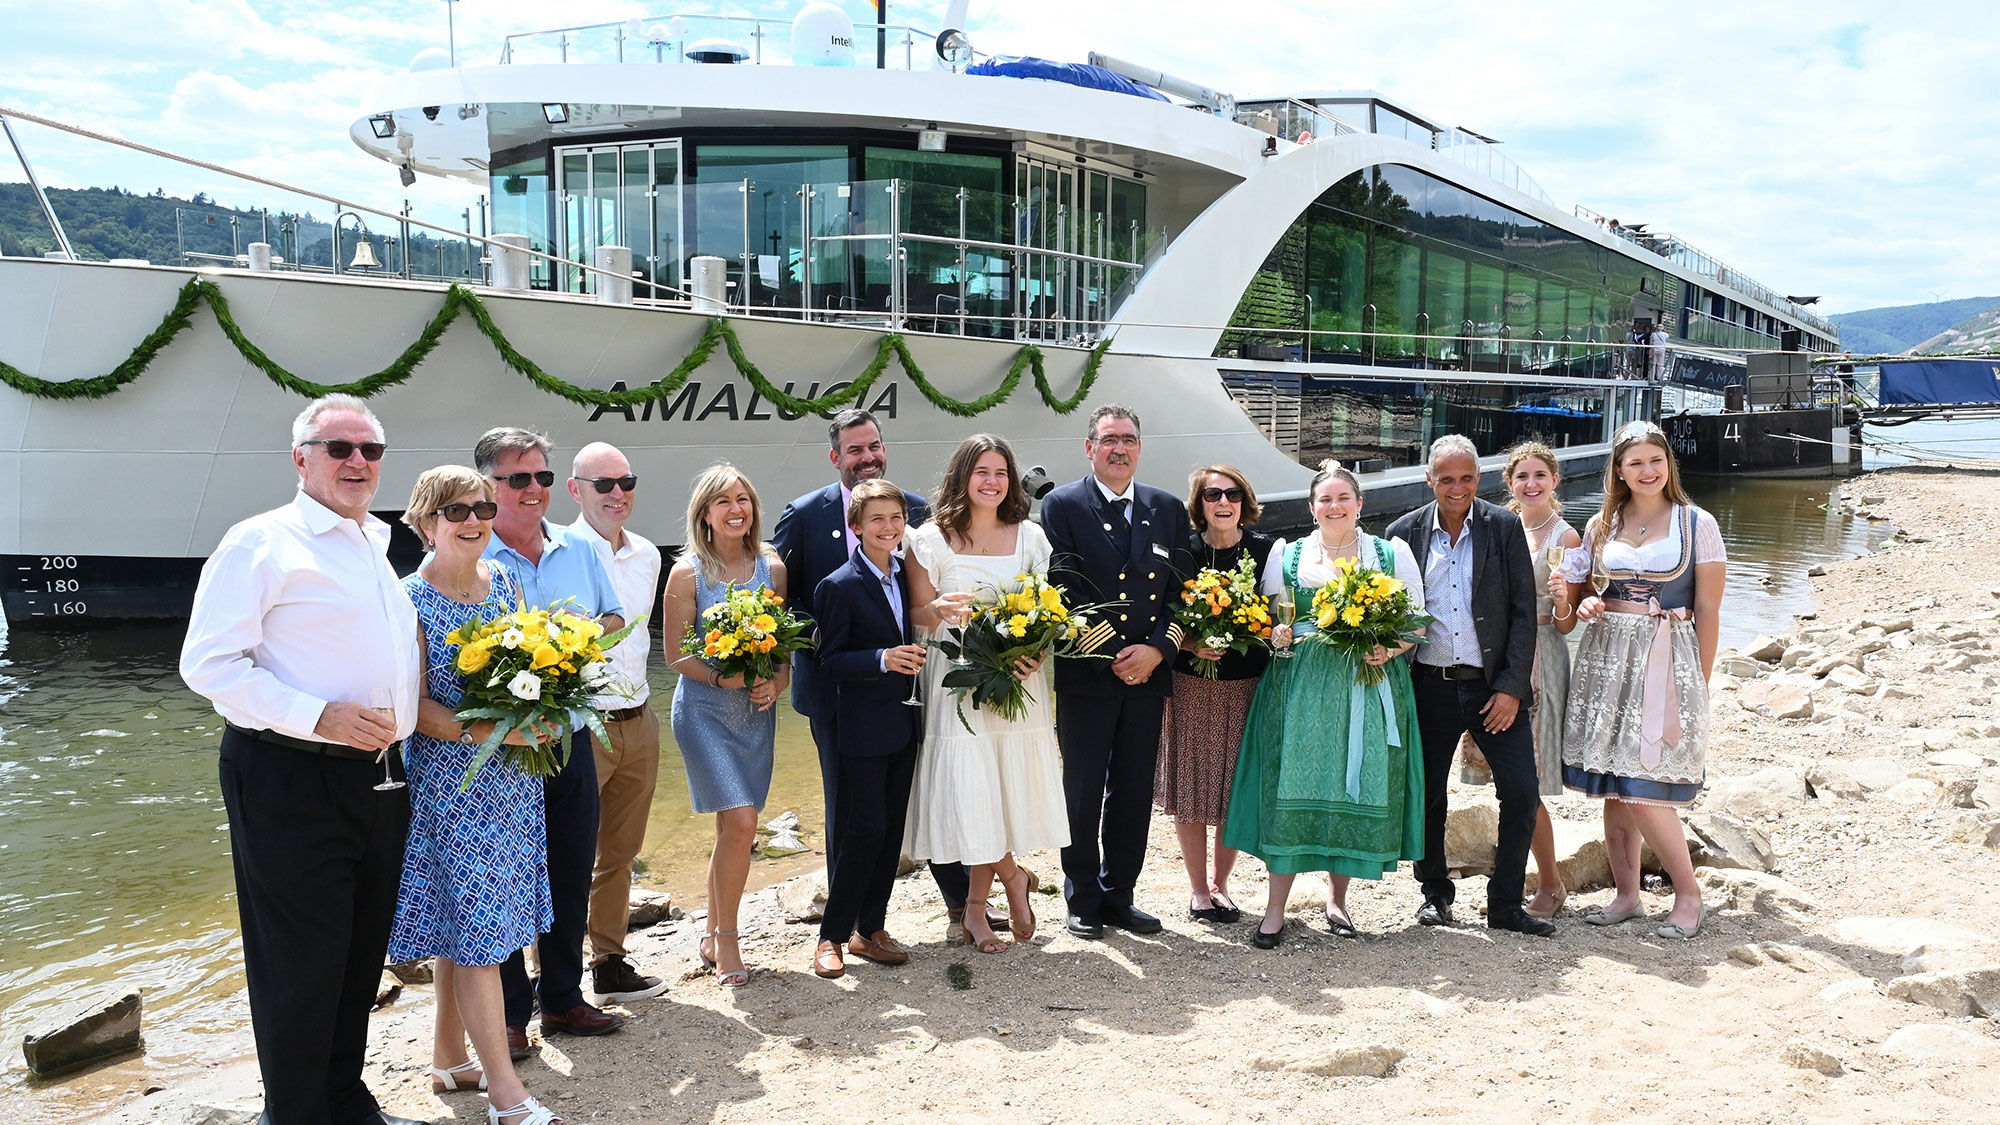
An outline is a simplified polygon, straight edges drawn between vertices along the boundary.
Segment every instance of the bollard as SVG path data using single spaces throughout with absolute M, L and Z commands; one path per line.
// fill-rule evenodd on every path
M 693 311 L 710 316 L 722 316 L 726 308 L 726 285 L 727 261 L 719 256 L 697 256 L 692 259 L 689 281 L 689 290 L 693 300 Z
M 251 242 L 246 247 L 248 268 L 253 271 L 268 272 L 272 270 L 273 264 L 272 254 L 270 244 L 263 242 Z
M 497 234 L 491 237 L 495 245 L 491 247 L 491 269 L 492 287 L 497 289 L 523 291 L 530 287 L 530 264 L 532 259 L 524 252 L 532 246 L 530 236 L 522 234 Z
M 633 300 L 633 284 L 631 276 L 632 253 L 629 248 L 620 246 L 602 246 L 595 249 L 593 265 L 599 270 L 606 272 L 592 275 L 592 288 L 598 303 L 609 304 L 631 304 Z

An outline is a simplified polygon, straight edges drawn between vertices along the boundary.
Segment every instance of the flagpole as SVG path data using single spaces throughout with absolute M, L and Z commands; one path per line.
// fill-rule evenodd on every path
M 877 9 L 877 70 L 886 69 L 886 49 L 887 39 L 886 16 L 888 4 L 888 0 L 875 0 L 875 5 Z

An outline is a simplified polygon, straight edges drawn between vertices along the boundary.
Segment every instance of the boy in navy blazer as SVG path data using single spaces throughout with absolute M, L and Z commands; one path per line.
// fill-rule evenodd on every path
M 829 890 L 812 967 L 819 976 L 831 978 L 845 974 L 842 951 L 883 964 L 905 964 L 910 956 L 886 931 L 886 913 L 899 862 L 904 824 L 923 730 L 922 707 L 907 705 L 925 661 L 925 647 L 914 642 L 907 583 L 897 551 L 908 521 L 904 492 L 886 480 L 871 478 L 853 487 L 846 521 L 858 545 L 854 557 L 820 582 L 812 597 L 819 630 L 819 670 L 833 689 L 838 780 L 834 790 L 839 807 L 830 819 L 842 832 L 829 872 Z
M 878 421 L 867 411 L 849 408 L 836 413 L 829 426 L 829 459 L 839 479 L 819 489 L 796 498 L 784 507 L 773 530 L 772 543 L 786 567 L 792 608 L 808 617 L 815 616 L 815 591 L 822 580 L 850 561 L 852 538 L 846 524 L 850 491 L 865 480 L 886 478 L 887 446 Z M 821 766 L 826 826 L 826 853 L 829 871 L 837 864 L 841 825 L 837 822 L 838 742 L 832 684 L 824 682 L 815 650 L 794 653 L 791 698 L 794 709 L 808 719 Z M 947 943 L 964 944 L 967 940 L 960 917 L 969 888 L 968 871 L 961 863 L 929 864 L 948 911 Z M 921 526 L 930 517 L 926 499 L 915 492 L 904 492 L 908 526 Z M 989 912 L 989 923 L 1001 929 L 1008 925 L 1005 912 Z

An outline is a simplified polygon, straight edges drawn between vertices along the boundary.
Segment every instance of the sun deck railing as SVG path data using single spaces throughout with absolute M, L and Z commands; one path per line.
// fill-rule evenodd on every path
M 1837 339 L 1838 328 L 1829 321 L 1770 289 L 1675 236 L 1662 232 L 1638 231 L 1622 226 L 1614 228 L 1609 225 L 1613 220 L 1587 207 L 1578 204 L 1572 211 L 1575 215 L 1592 221 L 1610 233 L 1669 260 L 1698 275 L 1715 281 L 1718 286 L 1769 304 L 1833 339 Z
M 499 64 L 574 63 L 688 64 L 722 60 L 725 55 L 747 65 L 796 65 L 792 49 L 792 20 L 706 14 L 679 14 L 525 32 L 504 37 Z M 854 68 L 874 68 L 879 44 L 883 49 L 883 63 L 886 69 L 915 70 L 929 65 L 937 33 L 910 25 L 857 23 L 854 27 Z

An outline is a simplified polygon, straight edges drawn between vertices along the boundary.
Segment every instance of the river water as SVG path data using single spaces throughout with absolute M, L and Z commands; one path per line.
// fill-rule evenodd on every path
M 220 721 L 177 677 L 178 627 L 148 627 L 77 633 L 0 632 L 0 1043 L 12 1044 L 53 1009 L 113 984 L 138 985 L 146 993 L 146 1075 L 158 1079 L 242 1054 L 246 1029 L 228 840 L 215 770 Z M 1807 568 L 1864 553 L 1887 529 L 1871 528 L 1826 505 L 1830 482 L 1744 481 L 1697 483 L 1697 498 L 1719 521 L 1731 555 L 1722 644 L 1738 643 L 1760 632 L 1784 632 L 1811 605 Z M 644 879 L 694 906 L 701 897 L 712 819 L 692 816 L 677 753 L 664 730 L 664 757 L 646 850 Z M 815 847 L 822 819 L 817 762 L 804 721 L 781 703 L 776 776 L 765 817 L 796 809 Z M 0 1064 L 0 1104 L 33 1086 L 11 1046 Z M 86 1080 L 42 1089 L 44 1104 L 90 1099 Z M 769 880 L 800 865 L 760 860 L 751 880 Z M 1581 494 L 1564 507 L 1579 528 L 1597 503 Z M 672 684 L 656 673 L 653 693 L 663 715 Z M 133 1084 L 133 1072 L 121 1068 L 114 1085 L 97 1092 L 101 1098 Z

